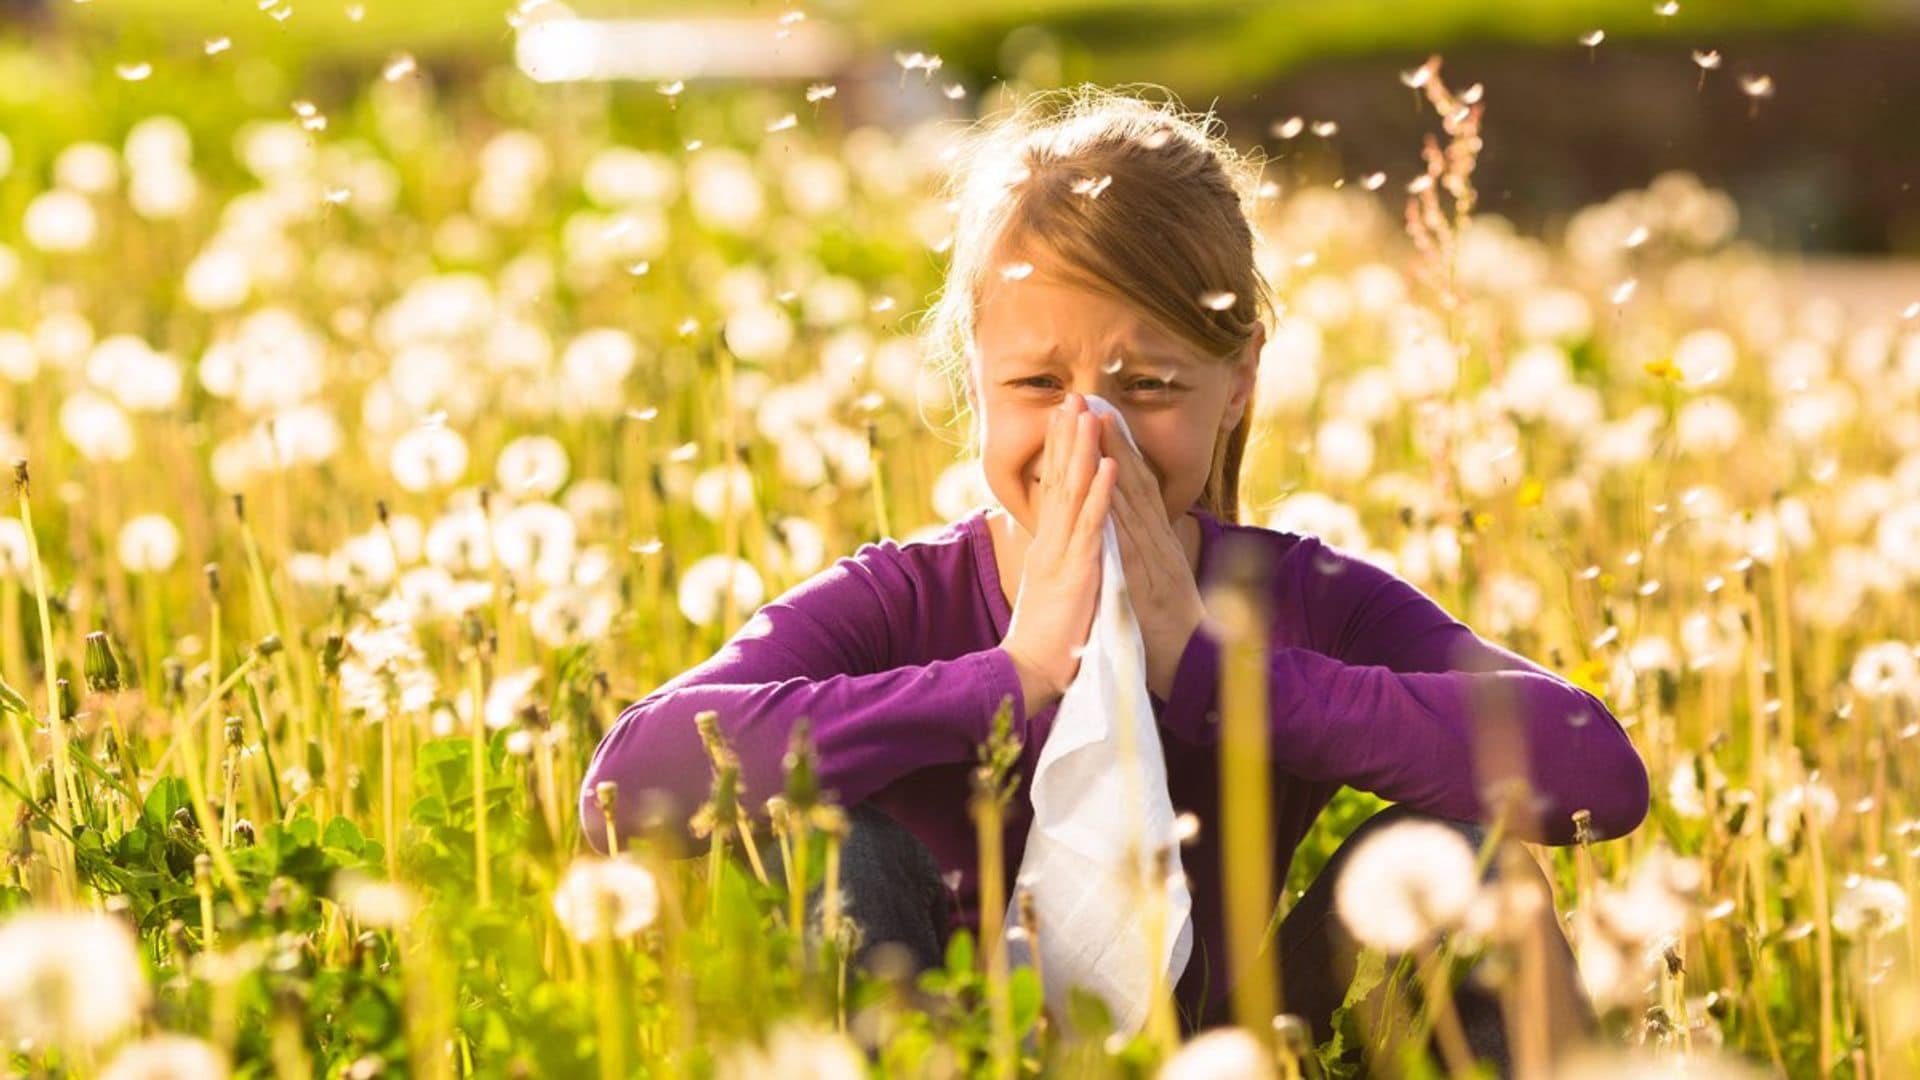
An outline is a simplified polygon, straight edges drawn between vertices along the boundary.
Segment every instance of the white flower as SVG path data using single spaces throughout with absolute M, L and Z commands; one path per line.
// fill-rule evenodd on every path
M 229 1070 L 226 1058 L 216 1047 L 200 1039 L 179 1035 L 163 1034 L 126 1046 L 107 1066 L 101 1075 L 102 1080 L 227 1080 Z
M 625 858 L 582 857 L 574 861 L 553 895 L 553 907 L 564 930 L 578 942 L 591 943 L 608 933 L 621 938 L 633 936 L 656 920 L 659 903 L 658 890 L 653 874 L 644 867 Z
M 158 514 L 147 514 L 130 519 L 124 523 L 118 535 L 117 550 L 122 565 L 132 573 L 163 573 L 172 568 L 180 555 L 181 539 L 178 529 L 170 519 Z
M 120 406 L 108 398 L 88 390 L 73 392 L 62 404 L 59 413 L 59 422 L 63 434 L 81 455 L 94 462 L 124 462 L 133 452 L 135 437 L 130 421 Z
M 1350 933 L 1362 943 L 1390 952 L 1403 952 L 1420 946 L 1436 932 L 1457 924 L 1481 888 L 1474 851 L 1460 833 L 1439 823 L 1412 820 L 1392 823 L 1364 838 L 1335 883 L 1335 907 Z
M 1314 454 L 1314 468 L 1319 477 L 1335 483 L 1349 483 L 1361 480 L 1371 472 L 1375 455 L 1374 439 L 1369 426 L 1350 418 L 1337 416 L 1324 421 L 1315 433 Z
M 701 150 L 687 166 L 687 190 L 695 216 L 702 226 L 719 231 L 741 233 L 753 228 L 761 219 L 764 209 L 764 194 L 747 155 L 731 148 L 715 147 Z
M 1777 847 L 1785 847 L 1802 831 L 1804 811 L 1813 818 L 1814 827 L 1823 829 L 1836 819 L 1839 809 L 1838 798 L 1830 788 L 1818 783 L 1801 783 L 1786 789 L 1771 799 L 1767 809 L 1767 834 L 1769 842 Z
M 1706 328 L 1690 332 L 1675 346 L 1673 364 L 1681 373 L 1686 386 L 1691 389 L 1722 384 L 1730 379 L 1738 358 L 1738 347 L 1730 335 L 1720 329 Z
M 1834 929 L 1848 936 L 1874 936 L 1896 930 L 1905 924 L 1909 903 L 1904 890 L 1896 882 L 1874 877 L 1851 879 L 1835 901 L 1831 917 Z
M 516 438 L 503 447 L 496 461 L 496 478 L 503 490 L 516 497 L 530 495 L 549 498 L 565 484 L 569 473 L 569 462 L 566 450 L 556 439 L 545 435 L 529 435 Z
M 135 1024 L 148 1001 L 149 989 L 136 938 L 122 920 L 101 914 L 25 910 L 0 924 L 0 1043 L 83 1048 L 97 1046 Z
M 421 492 L 451 484 L 464 475 L 468 460 L 467 443 L 458 433 L 444 427 L 426 427 L 409 430 L 397 439 L 390 453 L 389 466 L 398 484 L 407 491 Z
M 529 667 L 497 676 L 488 690 L 482 711 L 485 726 L 497 730 L 510 726 L 520 709 L 530 697 L 532 689 L 540 680 L 543 671 L 537 667 Z
M 569 578 L 569 570 L 576 551 L 576 528 L 573 518 L 557 505 L 549 502 L 535 502 L 514 507 L 499 517 L 494 529 L 493 539 L 495 554 L 501 564 L 523 579 L 536 579 L 550 585 L 564 584 Z
M 754 504 L 755 488 L 752 473 L 744 466 L 736 463 L 731 465 L 713 466 L 700 473 L 693 482 L 691 499 L 697 511 L 710 521 L 718 522 L 725 516 L 726 504 L 730 498 L 733 515 L 743 518 Z
M 614 599 L 604 590 L 569 586 L 550 589 L 531 605 L 528 612 L 529 625 L 536 639 L 545 645 L 555 648 L 583 641 L 592 641 L 606 634 L 616 610 Z
M 23 232 L 34 247 L 47 253 L 68 253 L 87 249 L 93 242 L 98 231 L 97 217 L 93 207 L 84 196 L 71 191 L 57 189 L 41 193 L 28 204 L 22 222 Z
M 561 361 L 563 377 L 566 382 L 590 394 L 619 395 L 622 383 L 633 368 L 638 358 L 638 351 L 633 339 L 626 332 L 611 328 L 588 329 L 573 338 L 563 350 Z
M 1647 946 L 1684 932 L 1691 909 L 1689 901 L 1701 886 L 1702 872 L 1698 858 L 1676 855 L 1664 847 L 1654 847 L 1635 866 L 1625 889 L 1601 883 L 1594 906 L 1595 914 L 1617 940 Z
M 1182 1045 L 1176 1053 L 1163 1064 L 1156 1075 L 1158 1080 L 1268 1080 L 1278 1075 L 1271 1052 L 1261 1040 L 1243 1029 L 1235 1027 L 1208 1030 Z
M 359 871 L 348 871 L 340 874 L 335 883 L 334 893 L 337 901 L 350 917 L 366 926 L 392 929 L 407 925 L 419 906 L 411 890 L 399 883 L 370 877 Z
M 1849 680 L 1853 689 L 1864 697 L 1872 699 L 1920 696 L 1920 662 L 1916 661 L 1912 647 L 1901 641 L 1882 641 L 1867 646 L 1859 652 L 1851 669 Z
M 763 362 L 776 359 L 788 349 L 794 338 L 793 324 L 783 309 L 771 304 L 752 304 L 739 309 L 728 316 L 724 325 L 723 334 L 727 347 L 745 362 Z
M 252 288 L 253 272 L 246 255 L 234 244 L 222 244 L 208 247 L 188 264 L 183 283 L 185 297 L 192 306 L 206 312 L 226 311 L 237 307 L 245 301 Z
M 103 339 L 94 346 L 86 361 L 86 375 L 91 384 L 113 395 L 127 409 L 139 412 L 160 412 L 172 407 L 179 399 L 183 377 L 179 363 L 169 355 L 154 351 L 142 338 L 129 334 L 117 334 Z
M 764 1076 L 795 1080 L 863 1080 L 867 1075 L 867 1060 L 860 1048 L 846 1037 L 834 1031 L 787 1019 L 774 1028 L 764 1049 L 748 1043 L 737 1044 L 726 1052 L 716 1064 L 715 1080 L 758 1080 Z
M 725 595 L 731 590 L 735 612 L 749 614 L 756 610 L 764 598 L 765 588 L 761 576 L 751 564 L 734 557 L 716 554 L 701 558 L 685 570 L 678 588 L 678 606 L 688 620 L 699 626 L 710 626 L 722 616 Z

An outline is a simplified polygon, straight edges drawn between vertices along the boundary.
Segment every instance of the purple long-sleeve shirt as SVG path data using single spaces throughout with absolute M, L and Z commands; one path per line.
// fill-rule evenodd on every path
M 1011 617 L 982 508 L 921 541 L 868 543 L 761 608 L 717 653 L 627 708 L 593 755 L 581 795 L 582 820 L 591 842 L 604 851 L 606 834 L 593 789 L 602 780 L 619 784 L 616 825 L 633 836 L 644 790 L 656 789 L 682 821 L 707 797 L 712 773 L 693 716 L 710 708 L 740 759 L 745 801 L 755 809 L 783 787 L 781 763 L 795 720 L 810 717 L 823 785 L 847 806 L 870 800 L 927 844 L 950 880 L 958 872 L 955 925 L 978 930 L 976 833 L 968 813 L 969 771 L 1003 698 L 1012 698 L 1013 731 L 1023 742 L 1018 793 L 1008 808 L 1003 845 L 1008 881 L 1020 865 L 1031 820 L 1030 783 L 1056 707 L 1027 716 L 1016 670 L 1000 645 Z M 1448 818 L 1485 820 L 1474 745 L 1475 730 L 1504 732 L 1493 744 L 1523 747 L 1539 826 L 1524 838 L 1557 845 L 1573 841 L 1572 813 L 1585 808 L 1600 839 L 1628 834 L 1645 816 L 1650 791 L 1644 764 L 1620 725 L 1601 700 L 1529 660 L 1482 639 L 1410 583 L 1317 537 L 1224 522 L 1196 507 L 1202 541 L 1197 577 L 1204 591 L 1221 570 L 1228 547 L 1251 555 L 1270 589 L 1268 641 L 1273 867 L 1278 882 L 1300 840 L 1342 784 Z M 1221 647 L 1204 625 L 1181 654 L 1168 701 L 1153 697 L 1174 808 L 1196 813 L 1204 827 L 1180 856 L 1192 893 L 1195 949 L 1175 993 L 1183 1018 L 1219 1014 L 1231 988 L 1225 948 L 1219 828 L 1218 694 Z

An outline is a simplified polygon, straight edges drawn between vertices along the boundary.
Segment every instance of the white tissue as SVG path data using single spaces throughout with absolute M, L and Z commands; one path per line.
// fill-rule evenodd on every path
M 1030 784 L 1034 814 L 1017 880 L 1028 884 L 1036 909 L 1041 972 L 1048 1006 L 1064 1024 L 1070 985 L 1097 993 L 1107 1002 L 1119 1031 L 1139 1032 L 1150 1009 L 1156 969 L 1165 973 L 1161 991 L 1168 994 L 1186 967 L 1192 947 L 1191 898 L 1181 871 L 1164 758 L 1146 682 L 1144 646 L 1136 618 L 1122 587 L 1125 576 L 1112 516 L 1103 523 L 1101 588 L 1095 618 L 1076 676 L 1062 698 Z M 1173 845 L 1168 877 L 1150 892 L 1155 848 Z M 1124 418 L 1105 399 L 1085 397 L 1090 412 L 1115 415 L 1118 430 L 1133 442 Z M 1014 965 L 1032 963 L 1028 941 L 1009 938 L 1007 944 Z M 1004 927 L 1019 927 L 1016 889 Z M 1153 931 L 1156 906 L 1164 921 L 1157 938 Z

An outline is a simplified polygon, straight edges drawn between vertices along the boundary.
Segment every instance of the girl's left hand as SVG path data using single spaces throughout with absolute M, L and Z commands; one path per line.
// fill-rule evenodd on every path
M 1118 471 L 1110 512 L 1113 519 L 1130 598 L 1145 646 L 1148 689 L 1163 702 L 1169 698 L 1176 669 L 1192 635 L 1202 623 L 1206 612 L 1185 549 L 1167 513 L 1156 479 L 1134 445 L 1117 429 L 1113 416 L 1099 415 L 1102 454 L 1116 459 Z

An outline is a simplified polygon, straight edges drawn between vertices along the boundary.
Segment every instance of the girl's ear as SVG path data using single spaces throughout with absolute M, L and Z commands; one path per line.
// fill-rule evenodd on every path
M 1240 424 L 1252 399 L 1257 377 L 1260 358 L 1266 339 L 1266 330 L 1264 324 L 1256 322 L 1253 334 L 1234 363 L 1230 375 L 1230 389 L 1222 424 L 1222 433 L 1229 433 Z

